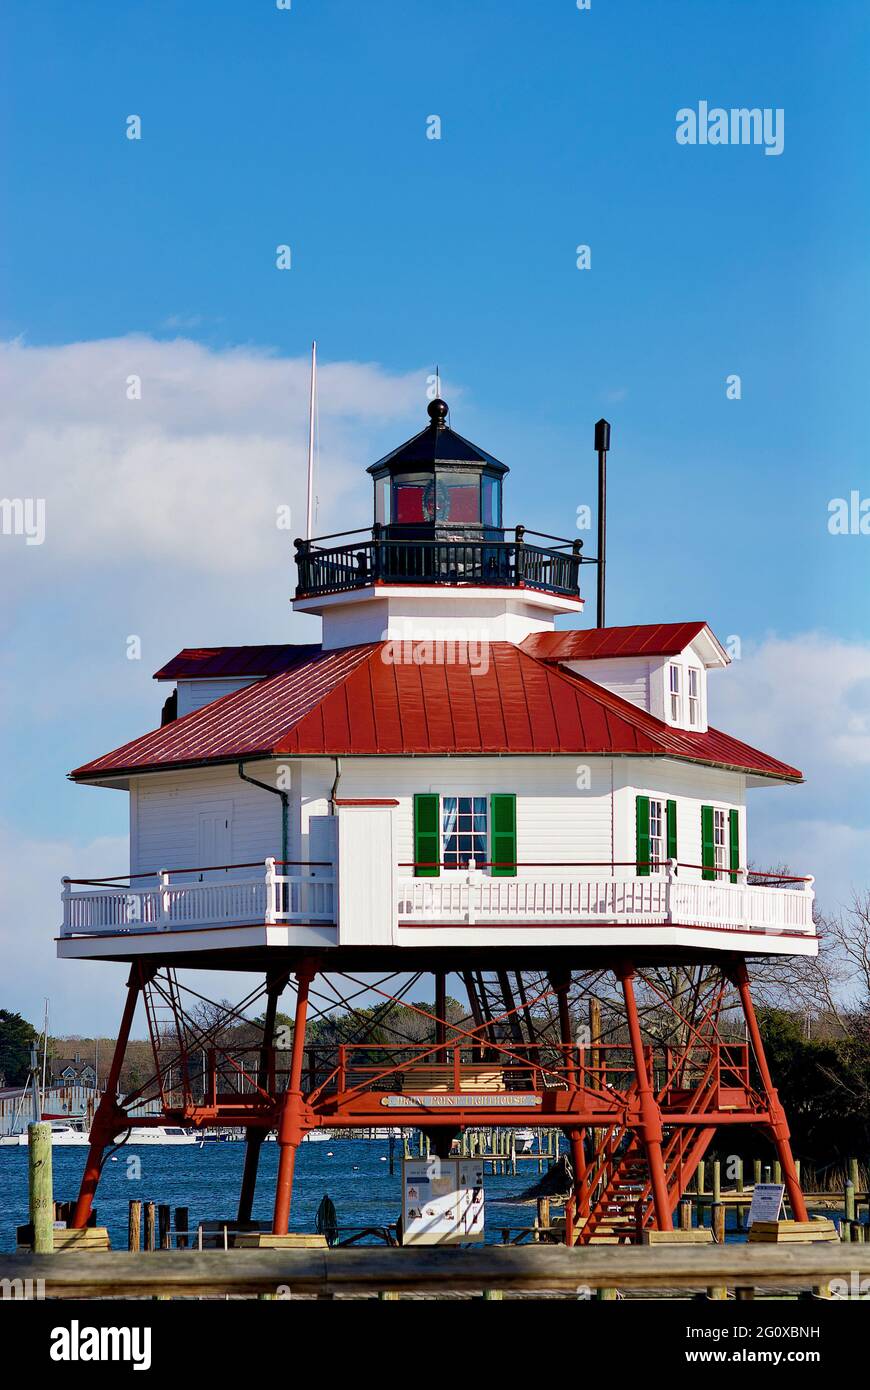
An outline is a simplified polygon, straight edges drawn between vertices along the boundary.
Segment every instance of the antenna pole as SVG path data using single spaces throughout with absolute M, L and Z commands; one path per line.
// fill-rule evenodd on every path
M 314 458 L 315 424 L 316 380 L 316 341 L 312 341 L 309 407 L 309 422 L 307 488 L 306 539 L 312 539 L 314 515 Z
M 597 609 L 596 626 L 600 628 L 605 627 L 606 534 L 606 462 L 610 444 L 611 427 L 609 422 L 602 418 L 595 424 L 594 445 L 598 455 L 598 506 L 597 511 L 598 533 L 597 568 Z

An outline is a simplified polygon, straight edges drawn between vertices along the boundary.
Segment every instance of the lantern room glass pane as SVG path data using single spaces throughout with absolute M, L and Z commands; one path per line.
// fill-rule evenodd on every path
M 419 473 L 401 476 L 394 479 L 393 485 L 394 521 L 399 524 L 418 524 L 431 519 L 426 513 L 425 499 L 433 493 L 434 481 L 431 473 Z
M 432 492 L 424 501 L 424 511 L 427 520 L 459 525 L 480 523 L 480 475 L 476 472 L 451 472 L 437 474 Z
M 499 480 L 484 475 L 481 481 L 482 497 L 481 520 L 484 525 L 501 528 L 501 484 Z
M 375 481 L 375 519 L 378 524 L 389 525 L 392 519 L 391 512 L 391 480 L 388 476 Z

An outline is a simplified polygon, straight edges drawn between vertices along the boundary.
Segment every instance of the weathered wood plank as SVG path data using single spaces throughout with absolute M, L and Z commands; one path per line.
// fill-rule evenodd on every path
M 374 1292 L 379 1289 L 432 1291 L 498 1288 L 505 1290 L 571 1290 L 585 1284 L 591 1288 L 703 1288 L 714 1285 L 814 1287 L 855 1271 L 859 1278 L 870 1275 L 870 1246 L 760 1245 L 566 1248 L 546 1245 L 455 1250 L 418 1248 L 410 1249 L 176 1251 L 137 1255 L 121 1252 L 52 1255 L 0 1254 L 0 1279 L 43 1279 L 48 1297 L 146 1296 L 151 1295 L 257 1294 L 285 1286 L 293 1292 L 325 1293 Z

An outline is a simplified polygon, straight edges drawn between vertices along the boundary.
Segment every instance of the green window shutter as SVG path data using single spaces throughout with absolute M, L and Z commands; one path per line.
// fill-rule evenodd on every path
M 667 853 L 668 859 L 677 860 L 678 856 L 677 847 L 677 805 L 675 800 L 668 800 L 666 804 L 667 824 Z
M 650 856 L 649 817 L 649 797 L 638 795 L 636 801 L 636 872 L 638 876 L 649 876 L 650 872 L 649 862 Z
M 702 879 L 707 880 L 716 880 L 713 818 L 713 806 L 702 806 L 701 810 L 702 866 Z
M 436 793 L 424 793 L 414 795 L 414 877 L 436 877 L 440 875 L 441 835 L 440 818 L 440 796 Z
M 517 851 L 516 820 L 516 796 L 512 794 L 492 794 L 490 800 L 491 831 L 490 836 L 490 857 L 494 866 L 491 870 L 492 876 L 516 876 Z
M 733 885 L 738 882 L 737 871 L 740 867 L 739 834 L 739 811 L 732 809 L 729 813 L 730 864 L 731 873 L 730 880 Z

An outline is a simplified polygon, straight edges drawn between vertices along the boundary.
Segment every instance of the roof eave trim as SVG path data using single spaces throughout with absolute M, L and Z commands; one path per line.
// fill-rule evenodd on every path
M 779 772 L 667 751 L 633 750 L 620 751 L 587 749 L 567 750 L 474 750 L 459 752 L 448 750 L 355 752 L 337 748 L 314 752 L 282 751 L 277 750 L 247 752 L 199 760 L 123 767 L 85 773 L 69 772 L 66 779 L 79 785 L 97 785 L 134 776 L 204 769 L 211 767 L 236 765 L 240 758 L 247 762 L 286 759 L 312 761 L 337 757 L 362 759 L 527 758 L 575 758 L 579 756 L 603 758 L 652 759 L 712 768 L 797 786 L 806 781 L 802 773 Z

